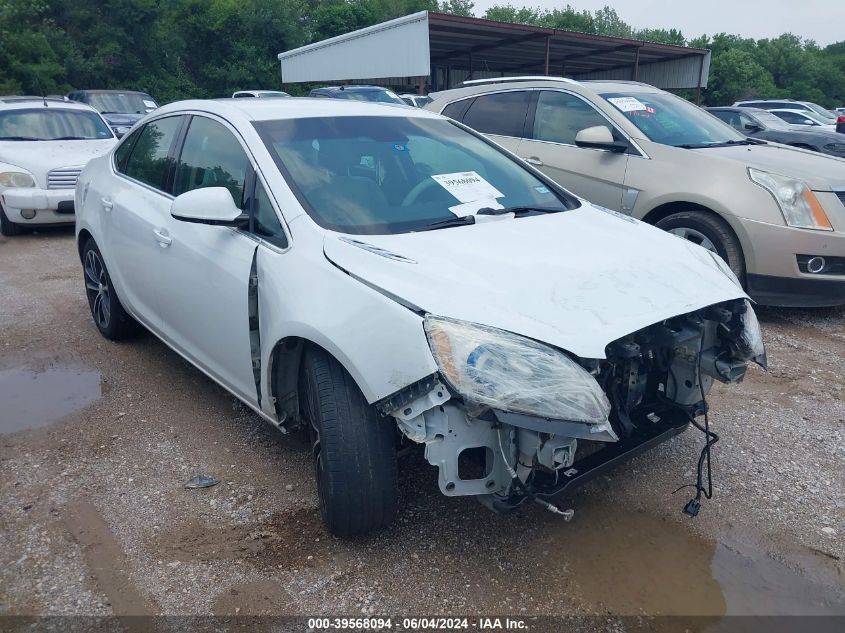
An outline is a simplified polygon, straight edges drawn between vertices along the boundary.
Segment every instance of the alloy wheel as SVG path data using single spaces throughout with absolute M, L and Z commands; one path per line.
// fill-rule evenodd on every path
M 670 233 L 696 244 L 714 253 L 718 254 L 717 248 L 709 238 L 701 232 L 691 228 L 679 227 L 668 230 Z
M 111 317 L 111 306 L 110 289 L 105 267 L 98 253 L 94 250 L 90 250 L 86 253 L 84 267 L 86 291 L 93 316 L 98 326 L 102 329 L 108 328 Z

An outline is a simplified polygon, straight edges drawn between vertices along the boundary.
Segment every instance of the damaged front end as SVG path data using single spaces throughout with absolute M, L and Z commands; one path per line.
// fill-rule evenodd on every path
M 605 359 L 579 359 L 543 343 L 494 328 L 441 317 L 426 316 L 425 330 L 440 371 L 378 403 L 380 413 L 396 418 L 401 432 L 414 442 L 424 443 L 426 459 L 439 469 L 439 487 L 446 496 L 475 495 L 490 508 L 505 512 L 530 499 L 564 515 L 550 502 L 619 463 L 684 431 L 691 422 L 707 434 L 706 451 L 718 437 L 694 420 L 706 412 L 706 396 L 715 380 L 729 384 L 743 380 L 748 360 L 767 365 L 759 324 L 748 300 L 738 298 L 665 320 L 607 344 Z M 697 488 L 701 490 L 701 455 Z

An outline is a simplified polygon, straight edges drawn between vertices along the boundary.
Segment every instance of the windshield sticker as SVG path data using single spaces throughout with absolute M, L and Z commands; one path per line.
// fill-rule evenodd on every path
M 544 186 L 540 185 L 534 187 L 535 191 L 541 194 L 547 194 L 551 193 L 549 189 Z
M 450 211 L 459 217 L 476 214 L 480 210 L 484 208 L 499 209 L 505 208 L 494 198 L 482 198 L 477 200 L 449 207 L 449 211 Z
M 483 199 L 504 197 L 504 195 L 478 174 L 474 171 L 432 175 L 433 179 L 462 203 L 468 203 Z
M 155 102 L 151 100 L 143 99 L 143 102 L 146 107 L 154 109 L 157 107 Z
M 641 111 L 648 110 L 647 106 L 637 99 L 633 97 L 614 97 L 607 100 L 621 111 L 626 112 Z

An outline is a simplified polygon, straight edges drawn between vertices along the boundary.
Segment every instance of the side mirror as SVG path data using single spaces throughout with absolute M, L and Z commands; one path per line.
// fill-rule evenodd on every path
M 191 190 L 176 197 L 171 206 L 171 216 L 180 221 L 220 226 L 230 226 L 243 229 L 249 222 L 248 215 L 242 212 L 236 205 L 229 190 L 224 187 L 209 187 Z
M 762 131 L 763 128 L 760 125 L 752 123 L 749 123 L 744 125 L 744 129 L 747 131 L 752 133 Z
M 576 135 L 575 140 L 576 146 L 587 148 L 601 149 L 617 153 L 625 152 L 629 146 L 627 142 L 620 142 L 615 140 L 611 131 L 607 126 L 600 125 L 580 130 Z

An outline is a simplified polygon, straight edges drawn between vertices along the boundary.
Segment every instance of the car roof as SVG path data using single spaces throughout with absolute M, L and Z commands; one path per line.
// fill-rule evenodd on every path
M 742 106 L 711 106 L 711 107 L 704 108 L 709 111 L 739 111 L 748 113 L 753 114 L 761 114 L 770 113 L 770 111 L 761 108 Z
M 592 80 L 586 81 L 576 80 L 560 77 L 506 77 L 484 80 L 457 88 L 428 94 L 433 100 L 438 101 L 445 99 L 453 100 L 474 95 L 503 90 L 512 90 L 538 88 L 565 88 L 576 93 L 598 95 L 611 92 L 636 93 L 661 93 L 666 92 L 646 83 L 628 81 Z
M 339 91 L 386 91 L 390 89 L 384 87 L 372 85 L 345 85 L 343 86 L 326 86 L 315 89 L 316 90 Z
M 97 93 L 102 94 L 136 94 L 150 96 L 149 93 L 141 91 L 133 90 L 125 90 L 103 89 L 81 89 L 77 90 L 69 91 L 72 92 Z
M 0 109 L 5 110 L 13 109 L 52 108 L 68 110 L 80 110 L 97 112 L 87 104 L 68 100 L 37 97 L 18 97 L 14 96 L 8 97 L 0 97 Z
M 170 103 L 155 110 L 155 116 L 184 112 L 205 112 L 218 115 L 224 118 L 251 121 L 276 120 L 321 117 L 356 116 L 393 116 L 423 118 L 443 118 L 439 115 L 422 109 L 407 107 L 397 107 L 398 104 L 302 97 L 294 97 L 285 99 L 239 99 L 189 100 Z

